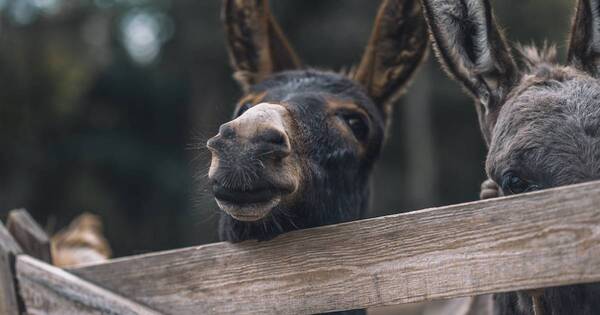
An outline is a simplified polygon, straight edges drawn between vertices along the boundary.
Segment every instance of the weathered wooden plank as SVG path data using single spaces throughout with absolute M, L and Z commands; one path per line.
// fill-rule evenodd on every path
M 17 242 L 21 247 L 25 253 L 36 258 L 46 262 L 51 262 L 50 245 L 49 238 L 45 232 L 37 223 L 25 209 L 16 209 L 9 212 L 7 223 L 7 228 Z
M 20 314 L 16 290 L 15 286 L 14 263 L 15 255 L 20 254 L 21 250 L 19 246 L 12 237 L 0 221 L 0 314 L 12 315 L 16 315 Z
M 388 305 L 506 291 L 600 281 L 600 181 L 517 196 L 438 208 L 289 233 L 268 242 L 221 243 L 115 260 L 111 262 L 74 269 L 74 273 L 124 295 L 170 314 L 233 313 L 237 314 L 258 313 L 284 314 L 293 313 L 310 313 Z
M 50 265 L 27 255 L 19 255 L 16 261 L 16 271 L 19 284 L 19 292 L 25 304 L 28 314 L 54 314 L 58 315 L 77 314 L 117 314 L 121 315 L 138 314 L 161 314 L 148 308 L 81 279 L 59 268 Z

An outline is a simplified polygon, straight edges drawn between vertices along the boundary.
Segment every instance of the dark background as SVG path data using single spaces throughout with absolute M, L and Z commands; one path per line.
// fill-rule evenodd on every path
M 117 256 L 216 242 L 217 206 L 202 185 L 209 160 L 203 144 L 227 119 L 240 92 L 231 77 L 219 15 L 219 0 L 0 0 L 0 220 L 13 208 L 25 206 L 51 233 L 62 227 L 85 210 L 101 215 L 105 223 L 105 231 Z M 421 70 L 409 91 L 397 105 L 390 137 L 373 179 L 374 195 L 370 217 L 478 199 L 479 183 L 484 179 L 485 148 L 480 136 L 473 104 L 461 91 L 459 86 L 445 77 L 431 58 Z M 285 31 L 306 63 L 315 67 L 338 70 L 358 62 L 369 35 L 378 1 L 358 0 L 275 0 L 272 6 Z M 563 57 L 574 0 L 497 0 L 493 3 L 500 21 L 513 41 L 542 43 L 544 39 L 559 43 Z

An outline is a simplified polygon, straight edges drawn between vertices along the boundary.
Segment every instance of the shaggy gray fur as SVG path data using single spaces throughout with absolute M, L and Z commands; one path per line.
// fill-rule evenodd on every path
M 423 0 L 423 6 L 436 52 L 444 67 L 475 99 L 482 132 L 489 147 L 486 168 L 489 177 L 500 186 L 498 192 L 502 195 L 571 184 L 600 179 L 600 83 L 597 78 L 600 61 L 600 0 L 579 0 L 571 37 L 567 67 L 558 64 L 554 46 L 545 45 L 542 49 L 518 46 L 518 66 L 494 20 L 489 0 Z M 540 299 L 544 314 L 600 314 L 600 283 L 544 289 Z M 531 298 L 527 291 L 494 295 L 494 313 L 499 315 L 512 314 L 533 314 Z M 495 193 L 489 181 L 482 185 L 482 197 L 488 198 Z M 516 178 L 522 189 L 512 190 Z

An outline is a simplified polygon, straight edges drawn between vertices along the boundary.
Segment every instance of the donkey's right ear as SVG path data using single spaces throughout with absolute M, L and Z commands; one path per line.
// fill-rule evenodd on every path
M 279 71 L 296 69 L 301 67 L 301 62 L 291 47 L 270 11 L 268 0 L 223 0 L 222 19 L 225 26 L 226 39 L 231 64 L 235 71 L 234 77 L 246 92 L 251 85 L 261 81 L 271 74 Z
M 425 15 L 429 28 L 435 50 L 440 61 L 444 66 L 447 72 L 463 85 L 477 100 L 479 105 L 477 109 L 484 136 L 488 139 L 489 131 L 493 124 L 502 99 L 509 91 L 518 79 L 518 70 L 501 32 L 495 24 L 489 0 L 422 0 Z
M 428 45 L 427 34 L 427 27 L 423 18 L 421 7 L 418 0 L 383 0 L 380 5 L 370 38 L 360 64 L 353 75 L 353 79 L 359 83 L 366 89 L 368 94 L 386 117 L 389 118 L 392 102 L 403 92 L 405 87 L 421 64 L 426 54 Z
M 593 75 L 600 75 L 600 0 L 579 0 L 578 3 L 572 29 L 568 55 L 568 59 L 569 63 Z

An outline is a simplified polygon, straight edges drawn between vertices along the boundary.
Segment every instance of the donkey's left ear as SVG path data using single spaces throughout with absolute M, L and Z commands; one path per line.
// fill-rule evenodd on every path
M 245 91 L 252 85 L 264 80 L 268 75 L 279 71 L 296 69 L 301 67 L 301 62 L 285 37 L 281 29 L 270 11 L 268 0 L 223 0 L 222 15 L 231 65 L 235 69 L 234 77 L 240 84 Z
M 600 74 L 600 0 L 579 0 L 577 7 L 572 29 L 568 55 L 568 62 L 572 65 L 589 73 L 596 76 Z
M 418 0 L 383 0 L 378 12 L 369 42 L 360 64 L 355 73 L 353 79 L 363 85 L 376 104 L 381 108 L 384 115 L 388 113 L 394 100 L 398 96 L 422 62 L 426 54 L 428 43 L 427 27 Z

